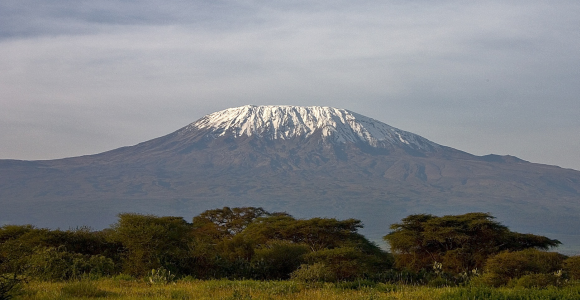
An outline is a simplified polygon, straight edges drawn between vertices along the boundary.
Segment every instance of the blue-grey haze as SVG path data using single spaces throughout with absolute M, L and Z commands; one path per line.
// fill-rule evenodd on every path
M 230 107 L 252 104 L 318 105 L 345 108 L 423 136 L 435 142 L 480 155 L 492 153 L 513 155 L 526 160 L 580 170 L 580 2 L 576 1 L 341 1 L 158 1 L 2 0 L 0 6 L 0 158 L 29 159 L 48 159 L 95 153 L 137 143 L 169 133 L 209 113 Z

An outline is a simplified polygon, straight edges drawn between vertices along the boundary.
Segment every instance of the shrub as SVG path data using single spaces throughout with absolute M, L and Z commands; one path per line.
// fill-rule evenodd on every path
M 150 284 L 166 284 L 175 282 L 175 275 L 166 269 L 162 267 L 159 267 L 161 268 L 151 270 L 148 277 L 148 280 Z
M 553 274 L 528 274 L 516 279 L 511 280 L 508 285 L 511 287 L 535 288 L 544 288 L 550 286 L 558 286 L 558 277 Z
M 260 274 L 261 279 L 285 279 L 289 278 L 291 272 L 295 271 L 300 266 L 303 261 L 303 256 L 310 251 L 307 246 L 303 244 L 297 244 L 285 241 L 272 241 L 267 243 L 260 248 L 255 250 L 252 260 L 256 273 Z
M 450 282 L 446 279 L 442 277 L 436 277 L 428 282 L 428 286 L 433 287 L 440 288 L 438 287 L 450 286 Z
M 569 277 L 570 279 L 575 280 L 580 280 L 580 255 L 576 255 L 578 256 L 573 256 L 566 259 L 563 263 L 563 269 Z
M 336 280 L 352 280 L 356 278 L 360 278 L 364 273 L 367 268 L 367 266 L 364 261 L 365 255 L 353 247 L 339 247 L 341 248 L 326 249 L 313 252 L 306 255 L 306 260 L 312 264 L 321 263 L 326 266 Z
M 333 277 L 340 281 L 375 277 L 381 272 L 387 269 L 391 266 L 390 256 L 384 252 L 366 253 L 360 249 L 355 247 L 339 247 L 332 249 L 325 249 L 312 252 L 305 255 L 305 260 L 310 264 L 322 263 L 333 273 Z
M 546 252 L 533 249 L 513 252 L 502 252 L 488 259 L 485 266 L 485 273 L 482 279 L 484 283 L 493 286 L 498 286 L 507 284 L 510 280 L 519 278 L 525 275 L 534 274 L 552 274 L 561 269 L 565 256 L 555 252 Z
M 112 260 L 103 256 L 97 255 L 85 255 L 77 253 L 71 253 L 64 250 L 64 246 L 57 248 L 48 248 L 39 250 L 31 256 L 28 261 L 29 267 L 27 271 L 28 275 L 43 280 L 65 280 L 79 278 L 83 275 L 87 275 L 94 278 L 110 275 L 114 272 L 114 264 Z
M 302 264 L 298 269 L 291 273 L 291 279 L 293 280 L 305 282 L 331 282 L 336 281 L 336 277 L 334 273 L 329 267 L 322 263 L 317 263 L 310 265 L 306 264 Z

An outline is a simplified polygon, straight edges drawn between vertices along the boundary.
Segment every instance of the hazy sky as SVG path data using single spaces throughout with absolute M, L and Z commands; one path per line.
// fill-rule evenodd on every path
M 580 170 L 580 1 L 570 1 L 341 1 L 333 0 L 311 1 L 163 1 L 1 0 L 0 5 L 0 158 L 23 159 L 50 159 L 96 153 L 141 142 L 170 133 L 211 112 L 248 104 L 321 105 L 348 109 L 422 136 L 438 143 L 475 154 L 510 154 L 526 160 Z

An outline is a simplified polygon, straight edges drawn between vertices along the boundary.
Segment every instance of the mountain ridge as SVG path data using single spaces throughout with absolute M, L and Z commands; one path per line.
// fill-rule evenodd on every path
M 412 213 L 455 214 L 475 211 L 490 212 L 507 225 L 518 231 L 571 236 L 563 243 L 573 245 L 580 251 L 580 237 L 576 232 L 580 225 L 580 172 L 553 166 L 530 163 L 511 156 L 488 155 L 477 156 L 429 141 L 433 147 L 412 147 L 392 135 L 374 144 L 368 142 L 361 128 L 361 139 L 332 139 L 332 135 L 346 133 L 348 137 L 358 137 L 348 125 L 364 118 L 356 116 L 350 124 L 345 117 L 331 120 L 344 130 L 327 131 L 329 137 L 318 127 L 301 128 L 303 135 L 282 134 L 283 138 L 268 138 L 250 131 L 249 135 L 226 126 L 231 118 L 222 118 L 226 123 L 210 121 L 210 114 L 170 134 L 132 146 L 124 147 L 97 154 L 56 160 L 26 161 L 0 160 L 0 203 L 4 209 L 0 213 L 0 223 L 31 223 L 39 226 L 60 227 L 87 225 L 102 228 L 113 222 L 117 213 L 130 211 L 147 214 L 193 216 L 205 210 L 225 206 L 261 206 L 270 211 L 286 211 L 298 217 L 322 216 L 360 219 L 368 226 L 362 231 L 375 241 L 388 232 L 388 225 Z M 376 128 L 385 125 L 388 134 L 400 130 L 368 117 Z M 261 132 L 275 136 L 282 131 L 269 129 Z M 291 120 L 292 124 L 307 121 L 298 121 L 280 114 L 282 120 Z M 256 110 L 256 105 L 236 109 Z M 414 141 L 424 139 L 413 134 Z M 283 126 L 283 121 L 271 125 Z

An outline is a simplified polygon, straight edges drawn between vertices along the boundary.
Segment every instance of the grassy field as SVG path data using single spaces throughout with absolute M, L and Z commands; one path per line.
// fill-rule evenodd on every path
M 512 299 L 516 300 L 557 299 L 580 299 L 580 284 L 571 285 L 561 288 L 533 289 L 513 289 L 503 288 L 497 289 L 478 287 L 448 287 L 434 288 L 422 286 L 398 285 L 384 284 L 380 283 L 371 287 L 361 286 L 356 283 L 330 284 L 305 284 L 289 281 L 239 281 L 217 280 L 204 281 L 192 280 L 183 280 L 168 284 L 149 284 L 143 281 L 112 279 L 103 279 L 94 281 L 50 282 L 30 282 L 25 285 L 16 299 L 180 299 L 211 299 L 238 300 L 261 299 L 267 300 L 286 299 L 318 299 L 322 300 L 355 299 L 443 299 L 447 300 L 482 299 Z

